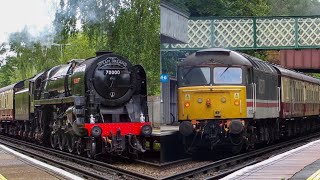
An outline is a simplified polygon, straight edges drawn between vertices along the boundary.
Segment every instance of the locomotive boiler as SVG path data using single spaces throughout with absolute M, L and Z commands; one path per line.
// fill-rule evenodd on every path
M 31 78 L 0 89 L 0 96 L 1 102 L 0 115 L 1 132 L 4 133 L 15 135 L 63 150 L 80 154 L 86 153 L 88 157 L 94 158 L 98 154 L 120 155 L 123 156 L 136 155 L 145 151 L 143 141 L 145 136 L 150 136 L 152 132 L 152 128 L 148 120 L 146 77 L 146 73 L 141 65 L 133 65 L 125 58 L 111 52 L 97 52 L 96 57 L 89 58 L 85 60 L 74 59 L 67 64 L 59 65 L 42 72 Z
M 214 48 L 210 49 L 201 50 L 187 57 L 178 67 L 178 96 L 179 108 L 178 116 L 180 123 L 179 131 L 184 137 L 189 150 L 202 148 L 210 150 L 216 150 L 220 148 L 227 149 L 235 153 L 246 148 L 253 148 L 258 144 L 268 144 L 283 138 L 296 136 L 319 128 L 319 107 L 320 102 L 319 95 L 320 80 L 253 57 L 246 54 L 224 49 Z

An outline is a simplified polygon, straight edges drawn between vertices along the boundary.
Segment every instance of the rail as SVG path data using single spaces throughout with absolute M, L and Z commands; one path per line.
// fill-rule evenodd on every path
M 169 176 L 162 178 L 161 179 L 161 180 L 165 180 L 191 178 L 199 174 L 203 174 L 207 173 L 210 171 L 218 172 L 217 171 L 233 165 L 241 163 L 241 162 L 250 161 L 250 162 L 244 165 L 229 171 L 211 176 L 207 179 L 218 179 L 223 177 L 234 172 L 239 169 L 252 164 L 257 163 L 257 161 L 251 159 L 254 159 L 267 153 L 292 145 L 296 144 L 296 143 L 308 140 L 312 138 L 316 138 L 320 137 L 320 133 L 313 133 L 315 134 L 308 135 L 284 142 L 279 143 L 272 146 L 267 147 L 250 152 L 231 157 L 224 159 L 219 160 L 209 164 L 199 167 L 195 168 Z
M 113 179 L 114 173 L 119 177 L 127 177 L 133 179 L 140 179 L 155 180 L 155 177 L 150 176 L 120 168 L 107 163 L 87 158 L 65 152 L 45 147 L 31 143 L 5 136 L 0 135 L 0 142 L 5 145 L 15 150 L 44 161 L 49 162 L 58 166 L 72 171 L 82 175 L 85 179 Z M 97 173 L 82 169 L 84 167 L 71 166 L 65 163 L 61 162 L 61 159 L 69 161 L 75 163 L 80 164 L 85 167 L 98 169 L 102 172 Z M 43 152 L 44 154 L 48 154 L 57 158 L 53 158 L 47 157 L 42 155 L 42 153 L 36 153 L 39 152 Z M 111 175 L 109 177 L 102 175 L 106 172 Z M 27 150 L 28 148 L 33 149 L 34 151 Z

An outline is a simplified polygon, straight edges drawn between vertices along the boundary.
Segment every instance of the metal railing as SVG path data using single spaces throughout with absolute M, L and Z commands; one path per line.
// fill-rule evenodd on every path
M 196 50 L 205 48 L 218 47 L 241 50 L 242 49 L 292 49 L 315 48 L 320 48 L 320 16 L 282 16 L 278 17 L 215 17 L 193 18 L 188 20 L 188 44 L 162 44 L 162 51 L 179 50 Z

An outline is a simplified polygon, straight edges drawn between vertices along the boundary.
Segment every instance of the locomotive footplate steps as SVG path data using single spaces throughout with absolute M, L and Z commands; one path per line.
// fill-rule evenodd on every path
M 320 161 L 320 154 L 318 153 L 320 150 L 320 140 L 316 140 L 300 147 L 278 155 L 254 165 L 252 165 L 237 171 L 224 178 L 224 180 L 243 179 L 278 179 L 292 179 L 296 180 L 305 179 L 309 179 L 311 180 L 316 179 L 317 175 L 316 173 L 319 169 Z
M 38 161 L 32 158 L 28 157 L 24 155 L 20 156 L 21 154 L 6 147 L 0 144 L 0 180 L 21 179 L 53 179 L 51 180 L 58 179 L 66 179 L 70 178 L 74 179 L 75 178 L 82 179 L 74 175 L 66 177 L 67 176 L 60 174 L 62 173 L 66 173 L 71 175 L 72 174 L 68 173 L 61 169 L 53 167 L 55 170 L 50 169 L 46 168 L 52 166 Z M 11 152 L 7 151 L 10 150 Z

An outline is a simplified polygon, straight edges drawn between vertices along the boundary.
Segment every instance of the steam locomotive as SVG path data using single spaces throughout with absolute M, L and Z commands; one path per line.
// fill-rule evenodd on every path
M 152 134 L 152 128 L 148 118 L 146 78 L 146 73 L 141 65 L 133 65 L 125 58 L 111 52 L 97 52 L 96 57 L 89 58 L 85 60 L 77 59 L 72 60 L 67 64 L 59 65 L 40 73 L 29 79 L 21 81 L 0 89 L 0 127 L 1 133 L 11 135 L 70 152 L 70 153 L 85 154 L 90 158 L 94 158 L 99 154 L 106 154 L 116 156 L 124 156 L 137 155 L 145 151 L 143 142 L 144 138 Z
M 189 56 L 179 65 L 178 72 L 178 87 L 179 117 L 180 125 L 179 130 L 185 139 L 185 144 L 191 149 L 200 149 L 216 150 L 221 148 L 228 149 L 232 152 L 236 153 L 245 148 L 253 148 L 258 144 L 266 144 L 271 143 L 280 139 L 291 137 L 315 130 L 319 129 L 320 125 L 320 80 L 309 76 L 259 59 L 246 54 L 225 49 L 216 48 L 200 50 Z

